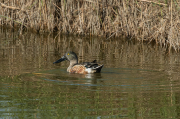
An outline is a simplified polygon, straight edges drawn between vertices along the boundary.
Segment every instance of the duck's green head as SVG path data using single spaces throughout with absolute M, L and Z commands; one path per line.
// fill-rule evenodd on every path
M 61 62 L 67 60 L 71 62 L 71 61 L 78 62 L 78 58 L 76 54 L 73 52 L 71 51 L 67 51 L 69 52 L 66 52 L 64 56 L 63 56 L 58 60 L 53 63 L 53 64 Z

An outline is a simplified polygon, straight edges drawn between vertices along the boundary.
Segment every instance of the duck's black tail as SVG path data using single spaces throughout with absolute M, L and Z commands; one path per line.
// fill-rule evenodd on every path
M 97 73 L 101 72 L 101 70 L 103 66 L 104 65 L 97 65 L 99 66 L 92 68 L 97 71 L 95 72 Z

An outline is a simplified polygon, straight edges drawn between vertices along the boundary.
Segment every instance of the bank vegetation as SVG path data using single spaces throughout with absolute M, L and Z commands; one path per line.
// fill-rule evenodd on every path
M 177 0 L 9 0 L 11 1 L 0 0 L 0 26 L 7 25 L 13 28 L 18 28 L 21 34 L 23 30 L 32 30 L 36 32 L 52 32 L 56 31 L 64 33 L 72 34 L 104 36 L 108 39 L 112 37 L 126 36 L 130 39 L 136 39 L 140 41 L 147 42 L 155 41 L 156 43 L 166 47 L 172 48 L 178 51 L 180 43 L 180 2 Z

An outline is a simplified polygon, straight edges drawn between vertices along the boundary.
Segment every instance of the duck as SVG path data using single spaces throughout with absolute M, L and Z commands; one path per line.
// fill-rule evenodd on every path
M 97 62 L 97 60 L 91 61 L 93 62 L 88 62 L 78 63 L 78 58 L 75 52 L 71 51 L 66 52 L 59 60 L 58 60 L 53 63 L 53 64 L 60 63 L 60 62 L 68 60 L 70 63 L 68 69 L 67 67 L 67 72 L 72 73 L 84 74 L 95 73 L 100 73 L 103 66 L 103 63 L 102 65 L 98 65 Z

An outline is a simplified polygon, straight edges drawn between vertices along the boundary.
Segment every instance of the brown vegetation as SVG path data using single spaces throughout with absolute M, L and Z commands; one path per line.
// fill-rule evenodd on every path
M 122 36 L 120 35 L 130 36 L 130 38 L 134 38 L 141 41 L 155 41 L 161 45 L 165 46 L 169 46 L 177 50 L 179 49 L 180 37 L 179 33 L 180 31 L 180 22 L 179 18 L 180 6 L 180 2 L 171 0 L 27 0 L 29 1 L 21 0 L 14 0 L 8 1 L 0 0 L 0 25 L 9 25 L 13 27 L 20 26 L 20 30 L 21 32 L 24 28 L 28 29 L 32 29 L 38 32 L 52 32 L 55 30 L 67 33 L 91 35 L 104 36 L 108 38 L 112 36 Z

